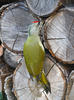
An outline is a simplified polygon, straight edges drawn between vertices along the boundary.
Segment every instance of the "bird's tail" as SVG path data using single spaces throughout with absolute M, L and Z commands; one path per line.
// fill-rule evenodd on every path
M 50 84 L 47 79 L 43 71 L 40 76 L 39 74 L 39 81 L 43 87 L 47 94 L 49 91 L 51 94 L 51 88 Z

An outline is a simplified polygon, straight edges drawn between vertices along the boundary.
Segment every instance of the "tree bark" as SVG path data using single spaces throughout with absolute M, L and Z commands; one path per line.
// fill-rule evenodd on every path
M 12 93 L 13 87 L 13 83 L 12 78 L 13 80 L 13 75 L 9 75 L 11 76 L 6 77 L 4 85 L 4 90 L 7 96 L 7 100 L 17 100 L 13 92 Z
M 13 69 L 10 68 L 4 61 L 2 57 L 0 59 L 0 77 L 2 85 L 2 91 L 4 91 L 4 82 L 5 78 L 11 74 L 12 74 L 13 70 Z

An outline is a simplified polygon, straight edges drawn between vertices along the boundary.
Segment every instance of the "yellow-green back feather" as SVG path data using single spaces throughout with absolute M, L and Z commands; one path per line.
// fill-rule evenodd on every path
M 44 61 L 45 53 L 44 48 L 42 44 L 38 35 L 32 35 L 29 37 L 28 38 L 24 45 L 24 50 L 23 51 L 26 64 L 27 68 L 29 72 L 32 76 L 37 76 L 42 70 Z

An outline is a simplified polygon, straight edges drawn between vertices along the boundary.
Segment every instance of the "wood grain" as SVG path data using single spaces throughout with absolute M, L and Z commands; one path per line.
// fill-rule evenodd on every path
M 57 9 L 59 5 L 60 6 L 61 4 L 60 2 L 61 0 L 26 0 L 27 4 L 30 9 L 35 14 L 39 16 L 46 16 L 52 13 L 53 12 Z M 63 0 L 62 1 L 63 1 Z
M 3 57 L 5 62 L 12 68 L 16 68 L 20 62 L 22 58 L 23 57 L 19 54 L 14 53 L 10 51 L 7 49 L 4 51 L 4 53 Z
M 31 80 L 28 72 L 26 68 L 26 66 L 24 62 L 24 60 L 22 60 L 22 62 L 17 68 L 15 72 L 14 71 L 13 82 L 14 92 L 17 98 L 17 100 L 23 100 L 25 98 L 27 100 L 64 100 L 64 95 L 66 87 L 66 81 L 64 76 L 62 72 L 57 65 L 56 65 L 52 63 L 52 69 L 50 66 L 51 65 L 51 61 L 49 59 L 49 65 L 47 66 L 44 67 L 49 70 L 50 70 L 50 72 L 46 71 L 48 72 L 47 75 L 47 79 L 49 80 L 51 87 L 51 95 L 50 93 L 46 94 L 46 93 L 40 84 L 39 85 L 34 78 L 33 81 Z M 49 68 L 47 67 L 49 66 Z M 51 68 L 51 71 L 50 69 Z
M 28 34 L 27 35 L 28 31 L 28 27 L 32 22 L 32 21 L 36 20 L 35 19 L 31 14 L 29 11 L 29 10 L 27 7 L 26 8 L 24 3 L 15 3 L 17 4 L 12 4 L 3 11 L 1 18 L 1 34 L 3 43 L 5 47 L 12 51 L 16 53 L 21 53 L 23 50 L 23 46 L 25 41 L 26 41 Z
M 45 42 L 47 46 L 47 47 L 52 55 L 55 57 L 60 61 L 64 62 L 65 63 L 74 64 L 74 13 L 73 9 L 72 12 L 70 8 L 70 10 L 66 9 L 62 10 L 57 14 L 53 17 L 52 17 L 50 21 L 49 18 L 46 22 L 45 29 Z
M 66 96 L 66 100 L 73 100 L 74 98 L 74 70 L 72 70 L 72 72 L 70 74 L 68 83 Z

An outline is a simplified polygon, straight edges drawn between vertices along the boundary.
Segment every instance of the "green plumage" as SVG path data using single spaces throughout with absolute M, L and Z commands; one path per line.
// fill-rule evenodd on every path
M 42 70 L 44 61 L 45 53 L 43 46 L 38 35 L 32 35 L 29 37 L 28 38 L 24 45 L 24 51 L 23 49 L 24 53 L 24 56 L 28 71 L 29 71 L 30 75 L 35 76 L 36 77 Z

